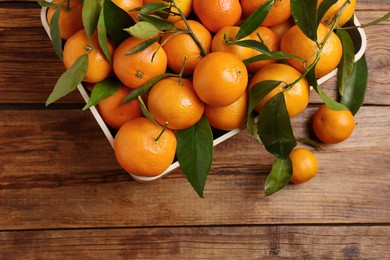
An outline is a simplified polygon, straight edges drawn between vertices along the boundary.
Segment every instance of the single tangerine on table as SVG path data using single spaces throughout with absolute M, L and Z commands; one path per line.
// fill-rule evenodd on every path
M 240 3 L 238 0 L 193 0 L 193 9 L 195 13 L 198 17 L 202 24 L 210 31 L 215 33 L 219 30 L 224 27 L 233 25 L 237 24 L 241 17 L 242 11 Z
M 285 89 L 286 84 L 290 84 L 292 83 L 302 76 L 302 74 L 291 66 L 283 64 L 270 64 L 265 67 L 257 72 L 253 77 L 249 85 L 249 88 L 252 88 L 256 83 L 267 80 L 273 80 L 285 82 L 280 84 L 269 93 L 263 100 L 259 102 L 255 109 L 257 112 L 261 112 L 262 108 L 268 100 Z M 284 94 L 287 110 L 290 117 L 294 117 L 301 113 L 307 106 L 309 102 L 310 93 L 310 89 L 309 84 L 306 78 L 302 78 L 302 79 L 288 89 L 284 91 Z
M 143 114 L 141 109 L 139 100 L 137 99 L 132 100 L 124 104 L 121 104 L 126 96 L 131 93 L 131 89 L 125 86 L 121 86 L 117 92 L 113 95 L 99 102 L 97 106 L 100 114 L 105 122 L 111 127 L 115 129 L 119 129 L 123 124 L 137 117 L 141 117 Z
M 235 26 L 226 26 L 219 30 L 214 36 L 212 40 L 211 51 L 214 52 L 228 52 L 234 54 L 242 60 L 244 60 L 251 57 L 253 53 L 253 49 L 251 48 L 241 46 L 232 44 L 235 40 L 235 38 L 240 28 L 241 27 Z M 239 40 L 249 40 L 252 38 L 248 36 Z
M 340 11 L 344 4 L 346 4 L 348 0 L 338 0 L 336 3 L 331 6 L 325 14 L 321 22 L 322 23 L 326 25 L 334 19 L 339 11 Z M 343 26 L 354 14 L 356 6 L 356 0 L 350 0 L 350 4 L 348 4 L 348 5 L 340 16 L 338 22 L 338 26 Z M 319 0 L 317 3 L 317 9 L 323 1 L 324 0 Z
M 355 127 L 355 122 L 353 114 L 348 110 L 343 110 L 339 111 L 330 109 L 323 103 L 319 108 L 314 115 L 313 120 L 313 129 L 315 134 L 322 142 L 330 144 L 336 144 L 341 142 L 349 138 L 352 134 Z
M 132 9 L 142 7 L 143 5 L 143 0 L 112 0 L 112 2 L 125 11 L 131 16 L 134 21 L 137 21 L 136 17 L 139 12 L 140 11 L 132 11 Z
M 254 32 L 250 34 L 251 39 L 254 40 L 263 42 L 271 52 L 279 50 L 279 44 L 277 35 L 270 29 L 268 27 L 264 26 L 259 26 Z M 255 73 L 259 70 L 267 65 L 277 62 L 274 60 L 261 60 L 263 61 L 258 61 L 251 63 L 247 65 L 248 71 L 251 73 Z M 252 54 L 251 57 L 258 55 L 263 53 L 256 50 L 252 50 Z
M 64 1 L 62 0 L 55 0 L 51 3 L 56 4 L 63 3 L 61 8 L 59 22 L 60 34 L 61 38 L 66 40 L 75 33 L 82 29 L 83 29 L 82 14 L 82 10 L 83 6 L 81 0 Z M 49 25 L 54 14 L 57 8 L 51 7 L 47 11 L 47 20 Z
M 63 56 L 63 61 L 66 68 L 68 69 L 76 62 L 78 58 L 84 54 L 88 54 L 88 67 L 83 81 L 90 83 L 96 83 L 101 81 L 105 79 L 109 76 L 112 71 L 112 64 L 108 61 L 99 44 L 98 39 L 97 32 L 94 33 L 91 38 L 91 43 L 89 40 L 85 30 L 80 30 L 71 36 L 66 42 L 64 47 Z M 109 39 L 108 44 L 110 54 L 113 54 L 114 50 L 114 44 Z
M 304 62 L 297 59 L 287 59 L 288 63 L 300 71 L 303 72 L 315 61 L 316 54 L 319 50 L 318 45 L 304 34 L 296 24 L 283 35 L 281 42 L 281 51 L 287 52 L 293 54 L 302 58 Z M 320 54 L 320 57 L 315 70 L 316 76 L 319 78 L 329 73 L 338 66 L 342 56 L 342 45 L 340 40 L 334 32 L 330 32 L 331 34 L 329 38 L 326 42 Z M 322 24 L 319 24 L 317 32 L 317 37 L 320 44 L 324 41 L 330 30 Z
M 121 167 L 133 175 L 150 177 L 159 175 L 167 169 L 173 161 L 175 156 L 177 143 L 176 138 L 172 130 L 167 129 L 162 133 L 163 127 L 153 123 L 148 119 L 144 117 L 138 117 L 124 124 L 117 133 L 114 140 L 114 149 L 117 160 Z
M 268 27 L 276 25 L 281 23 L 285 21 L 290 18 L 291 14 L 290 0 L 279 0 L 274 2 L 270 10 L 262 24 L 264 26 L 268 26 Z M 240 1 L 245 18 L 246 17 L 250 16 L 256 9 L 265 4 L 269 0 L 242 0 Z
M 183 61 L 186 56 L 186 61 L 183 73 L 183 75 L 187 76 L 192 74 L 197 64 L 203 57 L 202 51 L 192 38 L 188 33 L 184 32 L 177 34 L 173 31 L 173 36 L 169 33 L 162 38 L 162 42 L 166 42 L 162 46 L 165 51 L 167 55 L 168 65 L 169 68 L 176 73 L 180 72 L 183 66 Z M 202 24 L 197 21 L 193 20 L 187 20 L 188 23 L 191 29 L 207 53 L 210 51 L 211 45 L 212 37 L 210 33 Z M 175 26 L 183 30 L 187 30 L 186 24 L 181 20 L 176 22 L 175 21 Z
M 318 163 L 317 159 L 314 154 L 310 151 L 304 148 L 295 148 L 290 154 L 290 158 L 292 162 L 292 169 L 293 175 L 290 181 L 295 184 L 302 183 L 306 182 L 313 178 L 317 174 L 318 168 Z
M 245 91 L 248 81 L 248 72 L 243 62 L 238 57 L 233 54 L 225 52 L 212 52 L 203 58 L 196 67 L 193 76 L 193 83 L 196 92 L 202 101 L 211 106 L 227 106 L 238 100 Z
M 129 37 L 118 45 L 113 56 L 113 65 L 114 71 L 119 80 L 128 87 L 134 89 L 140 87 L 147 82 L 156 76 L 165 73 L 167 66 L 167 57 L 163 48 L 160 48 L 160 44 L 156 42 L 143 50 L 133 54 L 125 54 L 128 52 L 144 41 L 144 40 L 133 37 Z
M 222 130 L 227 131 L 240 127 L 245 123 L 247 115 L 248 95 L 246 90 L 239 99 L 233 103 L 227 106 L 221 107 L 213 107 L 206 104 L 205 110 L 205 114 L 211 126 L 218 129 Z
M 168 121 L 168 128 L 176 130 L 185 129 L 197 123 L 202 116 L 204 111 L 204 104 L 197 95 L 190 80 L 184 78 L 180 79 L 176 77 L 171 77 L 162 80 L 155 84 L 149 92 L 148 101 L 148 108 L 151 114 L 159 124 L 163 125 Z

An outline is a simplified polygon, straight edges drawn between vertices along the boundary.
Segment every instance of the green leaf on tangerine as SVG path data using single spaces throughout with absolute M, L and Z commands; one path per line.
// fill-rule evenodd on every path
M 273 163 L 271 171 L 267 177 L 265 184 L 265 196 L 269 196 L 275 193 L 280 190 L 288 184 L 292 176 L 292 163 L 290 157 L 285 158 L 287 159 L 283 159 L 277 158 Z
M 86 32 L 89 39 L 91 39 L 91 38 L 97 27 L 98 22 L 100 13 L 102 8 L 102 0 L 85 0 L 83 5 L 82 14 L 82 18 L 84 27 Z
M 139 13 L 146 15 L 150 14 L 151 13 L 165 10 L 169 9 L 169 5 L 168 7 L 167 3 L 153 2 L 152 2 L 147 4 L 146 4 L 140 9 Z
M 57 81 L 52 92 L 48 98 L 46 102 L 46 106 L 56 101 L 65 96 L 71 92 L 76 89 L 77 85 L 81 83 L 86 73 L 88 66 L 88 55 L 84 54 L 78 58 L 74 64 L 69 69 L 65 71 Z
M 364 102 L 365 95 L 367 87 L 368 73 L 367 63 L 364 56 L 355 63 L 352 75 L 345 89 L 344 94 L 341 99 L 341 103 L 347 106 L 354 116 L 358 111 Z
M 254 62 L 265 60 L 277 60 L 292 59 L 296 59 L 302 61 L 304 60 L 300 57 L 286 52 L 278 51 L 274 51 L 269 53 L 264 54 L 260 54 L 244 60 L 243 61 L 245 65 L 248 65 Z
M 141 110 L 144 116 L 150 120 L 150 121 L 156 125 L 158 124 L 147 108 L 147 107 L 144 102 L 141 96 L 138 96 L 138 99 L 140 103 Z
M 269 54 L 270 56 L 270 51 L 266 45 L 262 42 L 254 40 L 243 40 L 239 41 L 235 41 L 231 44 L 244 47 L 251 48 L 265 54 Z
M 338 86 L 340 95 L 343 95 L 348 82 L 350 79 L 352 75 L 354 67 L 355 52 L 355 48 L 352 40 L 349 34 L 344 30 L 337 30 L 337 34 L 342 44 L 342 57 L 340 62 L 338 66 L 338 74 L 337 72 L 338 80 Z
M 48 2 L 44 0 L 37 0 L 38 4 L 43 7 L 56 8 L 60 5 L 62 4 L 56 4 Z
M 317 0 L 304 0 L 306 1 L 298 0 L 290 0 L 291 8 L 292 15 L 296 24 L 307 37 L 314 41 L 317 41 Z
M 119 89 L 121 85 L 121 82 L 115 78 L 108 78 L 96 84 L 93 88 L 90 99 L 89 100 L 83 109 L 84 110 L 88 109 L 88 108 L 97 104 L 101 101 L 115 94 Z
M 134 54 L 138 52 L 142 51 L 150 46 L 156 42 L 161 38 L 159 37 L 154 37 L 156 38 L 151 38 L 142 42 L 134 47 L 134 48 L 125 53 L 125 55 L 129 55 Z
M 183 130 L 179 130 L 177 136 L 177 150 L 176 154 L 180 165 L 185 175 L 192 186 L 199 196 L 203 198 L 205 183 L 210 170 L 213 158 L 213 134 L 207 118 L 203 116 L 198 123 L 193 126 Z
M 111 54 L 109 50 L 109 45 L 105 23 L 104 14 L 104 10 L 102 9 L 99 16 L 97 28 L 98 28 L 98 38 L 99 44 L 108 61 L 112 62 Z
M 144 21 L 148 22 L 152 24 L 159 30 L 165 30 L 170 29 L 174 27 L 174 23 L 165 19 L 162 18 L 156 15 L 144 15 L 140 13 L 137 15 L 137 19 L 140 21 Z
M 340 111 L 347 110 L 349 109 L 344 105 L 332 99 L 328 96 L 326 94 L 318 84 L 317 86 L 313 86 L 313 88 L 318 94 L 324 103 L 332 110 Z
M 249 35 L 253 32 L 259 27 L 266 17 L 270 10 L 274 2 L 273 0 L 269 0 L 269 1 L 265 3 L 254 11 L 242 24 L 236 36 L 236 40 L 239 40 Z
M 60 60 L 62 60 L 63 59 L 62 54 L 62 40 L 60 35 L 60 31 L 59 22 L 62 5 L 58 5 L 58 6 L 51 19 L 50 24 L 50 35 L 54 51 Z
M 143 39 L 147 39 L 158 34 L 160 31 L 152 24 L 148 22 L 142 21 L 141 21 L 130 27 L 126 29 L 123 29 L 133 36 L 137 38 Z
M 258 131 L 260 138 L 264 145 L 267 151 L 271 153 L 277 157 L 283 159 L 287 159 L 291 151 L 297 144 L 293 133 L 289 115 L 287 111 L 285 100 L 283 92 L 280 92 L 273 97 L 267 102 L 266 102 L 261 111 L 258 118 Z

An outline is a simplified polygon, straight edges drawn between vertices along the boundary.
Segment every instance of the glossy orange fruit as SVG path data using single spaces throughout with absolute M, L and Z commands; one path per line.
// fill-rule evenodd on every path
M 75 63 L 78 58 L 84 54 L 88 54 L 88 67 L 83 81 L 91 83 L 96 83 L 101 81 L 108 77 L 112 71 L 112 64 L 108 61 L 99 45 L 97 33 L 95 32 L 92 37 L 90 45 L 88 37 L 85 30 L 80 30 L 71 36 L 66 42 L 64 47 L 63 56 L 63 61 L 66 68 L 68 69 Z M 108 41 L 109 45 L 109 52 L 112 54 L 114 51 L 114 44 L 110 41 Z
M 234 54 L 242 60 L 244 60 L 251 57 L 253 53 L 253 49 L 251 48 L 241 46 L 232 44 L 235 40 L 235 38 L 240 28 L 241 27 L 235 26 L 226 26 L 219 30 L 214 36 L 212 41 L 211 50 L 213 52 L 228 52 Z M 240 40 L 248 40 L 253 39 L 249 36 L 248 36 Z
M 59 22 L 60 34 L 61 38 L 66 40 L 75 33 L 82 29 L 83 29 L 82 14 L 82 4 L 81 0 L 71 0 L 66 1 L 60 0 L 54 0 L 53 3 L 58 4 L 63 3 L 61 8 Z M 53 16 L 57 8 L 52 7 L 47 9 L 47 20 L 50 26 L 50 24 Z
M 205 110 L 205 114 L 211 126 L 218 129 L 228 131 L 242 126 L 246 120 L 247 114 L 248 96 L 245 91 L 240 98 L 236 101 L 228 106 L 220 107 L 214 107 L 206 105 Z
M 125 11 L 131 16 L 134 21 L 137 21 L 136 17 L 139 12 L 137 11 L 130 11 L 135 8 L 142 7 L 143 5 L 143 0 L 112 0 L 112 2 Z
M 193 83 L 196 92 L 202 101 L 211 106 L 227 106 L 238 100 L 244 92 L 245 92 L 248 80 L 248 75 L 247 70 L 243 62 L 238 57 L 233 54 L 225 52 L 214 52 L 209 54 L 200 61 L 196 67 L 193 76 Z
M 284 82 L 290 84 L 294 82 L 301 77 L 302 74 L 291 66 L 283 64 L 270 64 L 265 67 L 257 72 L 253 77 L 248 88 L 252 88 L 256 83 L 267 80 L 275 80 Z M 310 88 L 307 79 L 303 78 L 288 89 L 284 91 L 284 95 L 287 109 L 290 117 L 294 117 L 301 113 L 307 106 L 309 102 L 310 92 Z M 285 89 L 286 85 L 282 83 L 270 92 L 256 107 L 256 111 L 260 112 L 265 103 L 271 98 Z
M 171 8 L 171 12 L 175 13 L 173 15 L 172 13 L 168 16 L 168 20 L 174 22 L 181 20 L 181 16 L 178 15 L 179 12 L 177 8 L 173 7 L 173 5 L 163 0 L 144 0 L 144 4 L 146 4 L 154 2 L 158 2 L 166 4 L 170 6 Z M 175 0 L 176 4 L 178 7 L 183 13 L 185 17 L 187 17 L 191 14 L 192 10 L 192 0 Z
M 139 100 L 135 99 L 127 103 L 123 104 L 122 103 L 125 97 L 130 94 L 132 90 L 125 86 L 121 86 L 117 92 L 113 95 L 99 102 L 97 106 L 100 114 L 106 124 L 115 129 L 119 129 L 123 124 L 137 117 L 141 117 L 143 115 L 141 109 Z
M 306 36 L 296 24 L 286 32 L 282 38 L 281 43 L 281 51 L 287 52 L 303 58 L 304 62 L 297 59 L 287 59 L 288 63 L 300 71 L 303 72 L 315 61 L 316 54 L 319 50 L 317 44 Z M 316 66 L 316 76 L 319 78 L 329 73 L 338 66 L 342 55 L 342 45 L 340 40 L 334 32 L 331 32 L 331 36 L 326 42 L 320 54 L 320 58 Z M 317 31 L 318 38 L 318 42 L 322 43 L 329 31 L 324 25 L 320 24 Z
M 268 27 L 276 34 L 278 41 L 278 45 L 279 45 L 278 49 L 280 49 L 280 43 L 281 39 L 285 32 L 287 32 L 291 27 L 295 25 L 294 21 L 291 19 L 289 19 L 279 24 L 275 25 L 271 27 Z
M 340 11 L 344 4 L 346 4 L 348 0 L 338 0 L 335 4 L 331 6 L 331 7 L 325 14 L 321 22 L 326 25 L 332 23 L 332 21 L 336 16 L 339 11 Z M 350 0 L 350 4 L 348 4 L 348 5 L 341 15 L 338 21 L 338 26 L 343 26 L 354 14 L 356 6 L 356 0 Z M 323 0 L 319 0 L 317 3 L 317 8 L 323 1 Z
M 119 80 L 127 86 L 133 89 L 138 88 L 156 76 L 165 73 L 167 66 L 167 57 L 164 49 L 160 47 L 159 43 L 156 42 L 145 49 L 136 53 L 129 55 L 125 54 L 144 41 L 144 40 L 133 37 L 129 37 L 120 44 L 115 51 L 113 57 L 113 65 L 114 71 Z
M 273 5 L 264 21 L 263 21 L 262 25 L 265 26 L 273 26 L 281 23 L 287 20 L 291 15 L 290 0 L 276 0 L 278 1 L 274 1 Z M 268 0 L 241 0 L 241 4 L 245 18 L 251 15 L 256 9 L 265 4 Z
M 124 124 L 117 133 L 114 140 L 114 149 L 116 158 L 121 167 L 131 174 L 139 176 L 145 176 L 150 177 L 159 175 L 165 171 L 170 165 L 173 162 L 176 150 L 176 138 L 172 130 L 166 129 L 160 137 L 163 128 L 159 125 L 154 124 L 145 117 L 138 117 Z
M 228 26 L 235 25 L 240 20 L 242 12 L 241 6 L 239 0 L 193 0 L 193 9 L 195 13 L 198 17 L 201 22 L 208 30 L 212 32 L 216 32 L 222 28 Z
M 313 120 L 313 129 L 315 134 L 322 142 L 330 144 L 334 144 L 339 143 L 348 139 L 352 134 L 355 127 L 355 122 L 354 117 L 350 111 L 346 110 L 340 111 L 332 110 L 323 103 L 319 108 L 314 115 Z
M 202 116 L 204 111 L 204 104 L 197 95 L 190 80 L 184 78 L 180 79 L 176 77 L 171 77 L 169 78 L 165 78 L 154 85 L 149 93 L 148 100 L 148 109 L 157 122 L 163 125 L 168 121 L 168 128 L 176 130 L 185 129 L 197 123 Z
M 182 68 L 184 60 L 184 57 L 186 57 L 186 61 L 185 66 L 183 73 L 184 76 L 192 75 L 195 68 L 197 64 L 203 57 L 201 50 L 190 35 L 184 32 L 182 33 L 172 35 L 168 33 L 162 38 L 162 42 L 164 42 L 163 47 L 167 55 L 168 63 L 169 68 L 176 73 L 180 72 Z M 202 24 L 197 21 L 193 20 L 187 20 L 188 23 L 191 29 L 207 53 L 210 52 L 212 37 L 210 33 Z M 175 26 L 180 29 L 187 30 L 186 24 L 181 20 L 176 22 L 175 21 Z
M 290 154 L 290 158 L 292 162 L 293 175 L 290 181 L 295 184 L 303 183 L 308 181 L 314 177 L 317 173 L 318 169 L 318 162 L 316 156 L 310 151 L 304 148 L 295 148 Z

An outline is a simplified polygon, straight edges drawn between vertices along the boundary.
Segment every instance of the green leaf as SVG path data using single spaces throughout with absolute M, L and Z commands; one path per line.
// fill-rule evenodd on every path
M 83 110 L 85 110 L 97 104 L 101 101 L 115 94 L 119 89 L 121 85 L 122 85 L 120 81 L 115 78 L 108 78 L 98 83 L 94 86 L 89 100 L 85 106 L 84 106 Z
M 161 38 L 159 37 L 154 37 L 156 38 L 151 38 L 142 42 L 134 47 L 134 48 L 125 53 L 125 55 L 129 55 L 134 54 L 143 50 L 147 48 L 156 42 Z
M 169 5 L 168 7 L 167 3 L 153 2 L 152 2 L 147 4 L 146 4 L 141 8 L 139 12 L 142 14 L 147 15 L 154 12 L 163 11 L 169 9 Z
M 280 92 L 269 100 L 263 107 L 259 115 L 258 120 L 258 131 L 260 138 L 264 145 L 267 151 L 282 159 L 287 159 L 291 151 L 297 144 L 293 133 L 289 115 L 287 111 L 285 100 L 283 92 Z
M 315 63 L 312 68 L 308 71 L 307 72 L 306 77 L 310 86 L 314 87 L 314 88 L 318 86 L 318 80 L 315 73 L 316 65 Z
M 231 44 L 244 47 L 251 48 L 265 54 L 271 55 L 271 53 L 267 46 L 262 42 L 254 40 L 243 40 L 241 41 L 235 41 Z
M 65 96 L 71 92 L 76 89 L 77 85 L 83 80 L 87 70 L 88 64 L 88 55 L 84 54 L 78 58 L 74 64 L 69 69 L 65 71 L 57 81 L 52 92 L 48 98 L 46 102 L 46 106 L 56 101 Z
M 367 63 L 364 56 L 355 63 L 352 75 L 345 89 L 344 94 L 341 99 L 341 103 L 348 107 L 351 112 L 355 115 L 363 104 L 367 87 L 368 73 Z
M 130 27 L 126 29 L 123 29 L 133 36 L 142 39 L 147 39 L 158 34 L 160 31 L 152 24 L 148 22 L 142 21 L 141 21 Z
M 255 137 L 258 142 L 261 142 L 260 138 L 257 131 L 257 124 L 255 123 L 254 116 L 254 110 L 258 103 L 269 93 L 282 82 L 279 81 L 267 80 L 266 81 L 262 81 L 257 83 L 253 86 L 252 87 L 249 92 L 249 97 L 247 115 L 247 129 L 249 133 Z
M 287 159 L 281 159 L 279 158 L 274 161 L 271 171 L 267 177 L 265 184 L 265 196 L 269 196 L 275 193 L 280 190 L 289 183 L 290 180 L 292 176 L 292 163 L 290 157 L 285 158 Z
M 338 66 L 338 70 L 337 74 L 338 78 L 338 86 L 340 95 L 343 95 L 344 93 L 345 88 L 353 72 L 354 66 L 355 52 L 355 48 L 352 40 L 349 34 L 344 30 L 337 30 L 336 32 L 342 44 L 342 57 L 340 62 Z
M 62 61 L 63 57 L 62 56 L 62 40 L 60 35 L 60 31 L 59 22 L 62 5 L 59 5 L 53 15 L 50 22 L 50 34 L 54 51 L 60 60 Z
M 306 1 L 298 0 L 290 0 L 292 16 L 293 16 L 295 22 L 304 34 L 313 41 L 317 41 L 317 0 L 304 0 Z
M 147 107 L 144 102 L 141 96 L 138 96 L 138 99 L 140 103 L 141 110 L 144 116 L 150 120 L 150 121 L 156 125 L 158 125 L 158 124 L 147 108 Z
M 38 4 L 43 7 L 56 8 L 60 5 L 62 5 L 62 3 L 60 4 L 56 4 L 48 2 L 44 0 L 37 0 Z
M 318 94 L 324 103 L 332 110 L 340 111 L 347 110 L 349 109 L 344 105 L 334 100 L 333 100 L 328 96 L 326 94 L 321 88 L 318 84 L 317 86 L 313 86 L 314 89 Z
M 106 29 L 104 15 L 104 11 L 102 7 L 99 18 L 97 27 L 98 29 L 98 38 L 99 44 L 108 61 L 112 62 L 112 60 L 111 55 L 109 50 L 109 46 Z
M 193 126 L 183 130 L 179 130 L 177 134 L 177 152 L 176 154 L 180 165 L 185 175 L 192 186 L 199 196 L 203 198 L 203 193 L 206 180 L 210 170 L 213 158 L 213 134 L 207 118 L 204 115 L 198 122 L 198 123 Z
M 104 14 L 106 30 L 110 38 L 112 39 L 116 46 L 120 44 L 123 40 L 129 37 L 128 33 L 122 29 L 127 28 L 135 24 L 135 23 L 128 14 L 127 12 L 120 8 L 109 0 L 105 0 L 104 3 Z
M 332 5 L 333 5 L 339 0 L 324 0 L 320 5 L 317 10 L 317 22 L 316 27 L 318 27 L 326 13 Z
M 242 24 L 236 36 L 236 40 L 239 40 L 249 35 L 253 32 L 259 27 L 266 17 L 270 10 L 274 2 L 274 0 L 269 0 L 269 1 L 265 3 L 254 11 Z
M 140 87 L 135 89 L 125 97 L 122 103 L 126 103 L 147 93 L 151 87 L 159 81 L 165 78 L 169 77 L 173 77 L 177 76 L 176 74 L 168 73 L 163 73 L 165 74 L 161 74 L 153 78 L 149 81 Z
M 295 59 L 303 61 L 301 57 L 285 52 L 279 51 L 274 51 L 267 54 L 260 54 L 244 60 L 243 61 L 245 65 L 248 65 L 254 62 L 265 60 L 278 60 L 291 59 Z
M 83 5 L 82 14 L 82 18 L 84 27 L 86 32 L 89 39 L 91 39 L 92 36 L 94 32 L 97 27 L 98 22 L 100 13 L 102 8 L 102 0 L 85 0 Z
M 390 18 L 390 12 L 388 12 L 388 13 L 381 17 L 380 18 L 368 23 L 364 24 L 363 23 L 360 27 L 362 28 L 370 26 L 375 25 L 384 21 L 385 21 Z
M 162 31 L 165 30 L 170 29 L 174 27 L 174 23 L 172 22 L 155 15 L 145 15 L 140 13 L 137 15 L 137 19 L 140 21 L 145 21 L 150 23 L 154 25 L 157 29 Z

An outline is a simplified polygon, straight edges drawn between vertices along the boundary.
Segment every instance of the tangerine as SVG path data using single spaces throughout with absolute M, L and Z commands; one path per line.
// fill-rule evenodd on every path
M 333 20 L 344 5 L 346 4 L 348 0 L 338 0 L 336 3 L 331 6 L 325 14 L 321 22 L 326 25 L 331 24 Z M 340 27 L 344 25 L 354 14 L 356 6 L 356 0 L 350 0 L 350 2 L 343 12 L 340 16 L 338 22 L 338 26 Z M 319 0 L 317 3 L 317 7 L 319 7 L 323 0 Z
M 296 148 L 290 152 L 290 158 L 292 162 L 292 169 L 293 173 L 292 177 L 290 181 L 295 184 L 307 182 L 315 176 L 318 170 L 318 162 L 316 156 L 310 151 L 304 148 Z
M 136 18 L 137 14 L 138 16 L 139 11 L 132 11 L 132 9 L 142 7 L 143 5 L 143 0 L 112 0 L 112 2 L 125 11 L 131 16 L 134 21 L 138 21 Z

